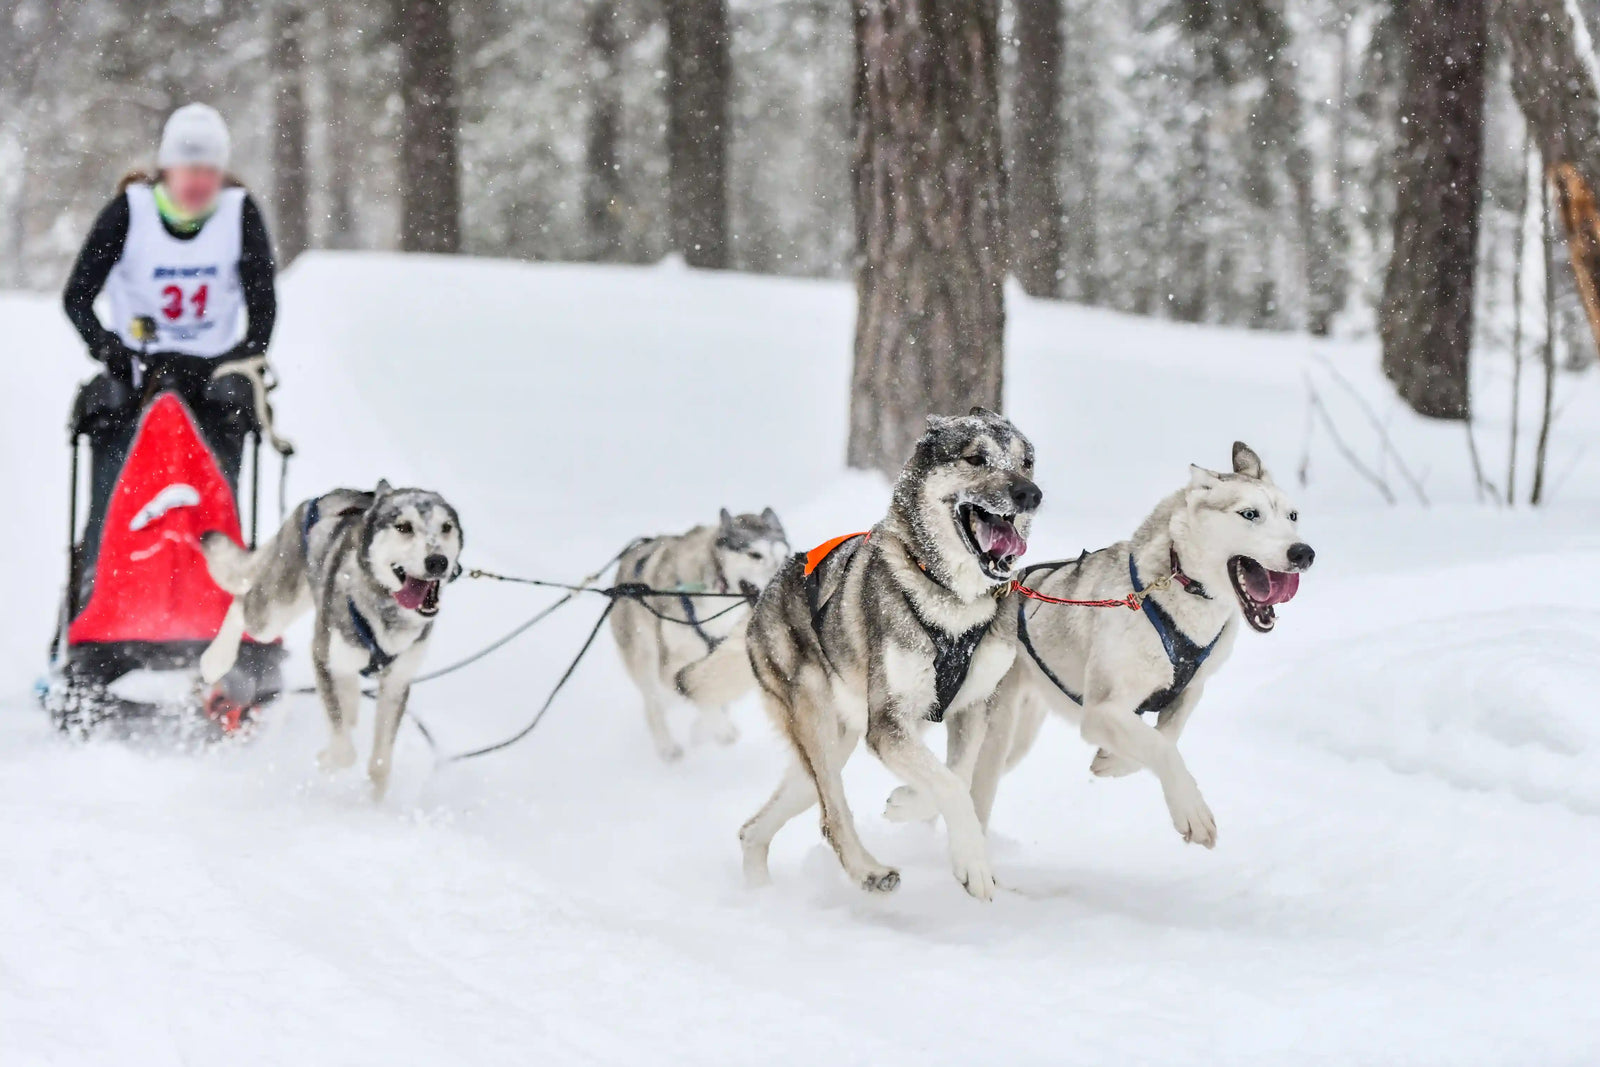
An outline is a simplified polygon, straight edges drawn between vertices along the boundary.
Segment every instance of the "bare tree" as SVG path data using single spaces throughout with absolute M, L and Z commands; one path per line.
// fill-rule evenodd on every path
M 1401 102 L 1402 133 L 1393 246 L 1380 312 L 1383 369 L 1407 403 L 1422 415 L 1464 421 L 1470 414 L 1469 359 L 1473 329 L 1474 289 L 1482 175 L 1486 12 L 1483 0 L 1407 0 L 1403 29 L 1407 66 Z
M 1551 183 L 1547 180 L 1541 184 L 1541 230 L 1544 276 L 1544 320 L 1545 332 L 1541 353 L 1543 384 L 1541 423 L 1537 440 L 1530 503 L 1536 506 L 1544 503 L 1548 447 L 1553 418 L 1554 381 L 1556 370 L 1555 350 L 1556 322 L 1554 234 L 1551 199 Z
M 729 265 L 727 171 L 728 113 L 731 72 L 727 0 L 664 0 L 667 29 L 668 170 L 672 244 L 691 266 L 721 269 Z
M 1600 186 L 1600 103 L 1600 93 L 1586 27 L 1573 21 L 1578 6 L 1559 0 L 1497 0 L 1495 14 L 1509 44 L 1512 91 L 1548 171 L 1556 179 L 1559 212 L 1567 231 L 1570 259 L 1593 334 L 1600 343 L 1600 212 L 1596 211 L 1596 191 Z
M 975 404 L 998 408 L 1002 395 L 1005 272 L 1007 253 L 1004 176 L 999 122 L 997 0 L 861 0 L 857 9 L 858 65 L 854 194 L 861 253 L 857 269 L 858 308 L 848 461 L 854 467 L 895 473 L 908 456 L 928 414 L 960 412 Z
M 304 14 L 296 0 L 280 0 L 274 12 L 273 39 L 271 55 L 274 115 L 273 167 L 276 242 L 278 259 L 281 264 L 288 265 L 309 246 L 309 182 L 307 148 L 308 118 L 305 91 L 305 67 L 302 38 L 305 23 Z
M 619 48 L 616 0 L 594 0 L 588 13 L 586 29 L 591 71 L 588 83 L 590 103 L 586 142 L 587 175 L 585 189 L 585 214 L 592 246 L 591 257 L 598 260 L 617 259 L 621 248 L 620 205 L 622 186 L 619 154 L 621 134 L 621 92 L 619 82 Z
M 1015 0 L 1016 76 L 1012 102 L 1011 226 L 1013 270 L 1028 295 L 1046 297 L 1057 295 L 1062 265 L 1062 201 L 1059 183 L 1063 129 L 1060 85 L 1063 50 L 1062 0 Z
M 344 5 L 331 3 L 324 10 L 323 48 L 320 57 L 323 82 L 326 88 L 326 134 L 323 165 L 326 174 L 327 214 L 324 241 L 327 247 L 341 249 L 355 247 L 357 237 L 354 152 L 347 138 L 352 131 L 351 116 L 353 105 L 351 89 L 349 25 Z
M 449 0 L 397 0 L 397 33 L 400 49 L 399 80 L 402 109 L 400 168 L 401 200 L 401 246 L 405 251 L 455 252 L 460 250 L 460 170 L 455 72 L 455 50 Z

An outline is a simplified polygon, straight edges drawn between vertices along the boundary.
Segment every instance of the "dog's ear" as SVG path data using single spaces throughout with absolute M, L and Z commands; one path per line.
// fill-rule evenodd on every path
M 780 520 L 774 509 L 769 506 L 763 509 L 760 517 L 766 529 L 780 536 L 784 536 L 784 529 Z
M 969 416 L 980 417 L 999 420 L 1003 418 L 1000 414 L 982 406 L 973 406 L 969 411 Z
M 1223 476 L 1219 473 L 1199 466 L 1190 464 L 1190 489 L 1214 489 L 1219 487 Z
M 374 491 L 375 496 L 382 496 L 392 492 L 392 487 L 386 479 L 380 479 Z
M 724 507 L 720 509 L 719 520 L 720 533 L 724 536 L 732 536 L 735 532 L 735 521 L 728 509 Z
M 1235 473 L 1255 479 L 1262 479 L 1266 477 L 1265 469 L 1257 453 L 1242 441 L 1234 441 L 1232 448 L 1232 465 Z

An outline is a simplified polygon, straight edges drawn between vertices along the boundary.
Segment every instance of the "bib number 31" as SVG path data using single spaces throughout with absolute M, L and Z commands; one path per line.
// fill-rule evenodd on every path
M 179 285 L 168 285 L 162 289 L 163 304 L 162 313 L 168 320 L 175 321 L 183 317 L 186 305 L 192 310 L 192 317 L 196 319 L 204 318 L 208 297 L 208 284 L 201 284 L 187 295 Z

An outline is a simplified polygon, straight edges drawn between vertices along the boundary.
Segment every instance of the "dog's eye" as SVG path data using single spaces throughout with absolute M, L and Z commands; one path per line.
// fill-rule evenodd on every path
M 963 456 L 965 462 L 976 467 L 981 467 L 986 465 L 986 459 L 982 452 Z
M 749 558 L 756 561 L 760 561 L 764 558 L 762 553 L 758 551 L 749 551 L 747 554 Z
M 1288 514 L 1289 521 L 1294 522 L 1298 521 L 1298 510 L 1291 510 Z
M 399 533 L 403 535 L 411 535 L 414 531 L 413 525 L 408 521 L 396 522 L 394 529 Z
M 454 528 L 453 523 L 447 521 L 440 526 L 441 534 L 447 535 L 453 532 Z
M 1252 508 L 1246 508 L 1237 513 L 1247 521 L 1254 522 L 1260 517 L 1259 510 Z

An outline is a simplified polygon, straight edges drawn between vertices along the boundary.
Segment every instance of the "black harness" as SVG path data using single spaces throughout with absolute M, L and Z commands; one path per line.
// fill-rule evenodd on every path
M 713 652 L 719 647 L 723 639 L 708 632 L 699 618 L 693 602 L 691 592 L 682 592 L 678 598 L 684 617 L 680 620 L 667 619 L 667 621 L 678 621 L 690 626 L 707 647 L 708 653 Z M 651 558 L 651 553 L 647 552 L 634 562 L 633 576 L 636 581 L 642 578 L 644 570 Z M 718 563 L 719 584 L 726 589 L 727 582 Z
M 347 601 L 352 627 L 362 646 L 369 653 L 369 663 L 359 672 L 362 677 L 371 677 L 387 669 L 394 661 L 396 657 L 382 648 L 370 623 L 361 613 L 352 598 Z
M 1170 707 L 1191 683 L 1221 637 L 1222 630 L 1206 645 L 1201 646 L 1181 630 L 1167 612 L 1149 596 L 1141 599 L 1142 610 L 1156 631 L 1172 667 L 1173 680 L 1170 685 L 1152 693 L 1137 707 L 1136 714 L 1158 713 Z M 1071 701 L 1082 706 L 1084 698 L 1070 689 L 1044 660 L 1033 643 L 1027 627 L 1026 600 L 1019 599 L 1017 621 L 1019 643 L 1049 680 Z M 1139 577 L 1134 557 L 1129 556 L 1129 574 L 1135 593 L 1143 593 L 1145 588 Z M 1184 584 L 1185 592 L 1204 597 L 1208 596 L 1198 583 Z M 1069 564 L 1041 564 L 1026 571 L 1023 577 L 1047 566 L 1053 572 Z M 1089 554 L 1085 552 L 1071 566 L 1081 566 Z
M 935 702 L 926 715 L 927 720 L 937 723 L 942 722 L 947 711 L 966 680 L 976 649 L 993 625 L 993 618 L 953 637 L 942 628 L 926 619 L 909 593 L 903 592 L 908 608 L 934 647 Z M 825 660 L 827 653 L 822 638 L 827 602 L 821 599 L 823 568 L 819 563 L 805 577 L 805 588 L 812 624 Z M 848 555 L 839 565 L 847 568 L 867 535 L 859 534 L 840 543 L 828 554 L 831 559 L 843 551 Z M 797 558 L 803 563 L 807 556 L 801 553 Z M 828 667 L 838 673 L 830 661 Z

